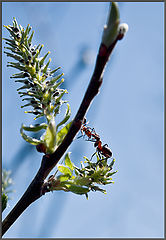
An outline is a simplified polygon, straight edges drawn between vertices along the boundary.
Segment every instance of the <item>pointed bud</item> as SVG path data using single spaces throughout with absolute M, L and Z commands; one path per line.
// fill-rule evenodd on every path
M 113 43 L 117 36 L 118 32 L 118 26 L 120 21 L 119 17 L 120 17 L 119 15 L 119 11 L 118 6 L 116 2 L 112 2 L 112 5 L 110 6 L 110 10 L 107 23 L 104 27 L 104 29 L 102 38 L 102 42 L 108 49 L 112 43 Z

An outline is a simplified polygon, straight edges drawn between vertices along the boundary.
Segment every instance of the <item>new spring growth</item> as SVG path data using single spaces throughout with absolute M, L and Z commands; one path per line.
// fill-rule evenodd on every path
M 102 44 L 103 44 L 108 48 L 110 47 L 117 38 L 118 36 L 118 40 L 121 40 L 128 29 L 128 25 L 124 23 L 122 24 L 120 24 L 120 16 L 119 12 L 118 5 L 116 2 L 112 2 L 111 6 L 110 4 L 110 9 L 108 17 L 107 23 L 104 27 L 104 29 L 102 37 Z
M 106 190 L 97 186 L 99 185 L 103 186 L 107 184 L 111 184 L 115 182 L 112 181 L 112 176 L 118 171 L 113 171 L 113 167 L 115 160 L 116 159 L 107 159 L 109 158 L 99 159 L 99 157 L 97 153 L 96 156 L 96 161 L 89 160 L 87 157 L 84 157 L 85 161 L 84 160 L 85 165 L 81 160 L 81 168 L 78 167 L 73 164 L 70 158 L 70 154 L 68 153 L 67 153 L 64 160 L 64 165 L 62 165 L 58 164 L 57 168 L 58 168 L 54 175 L 50 176 L 43 186 L 42 194 L 45 194 L 46 192 L 53 191 L 62 190 L 66 192 L 71 192 L 80 195 L 85 195 L 88 200 L 88 193 L 91 191 L 99 191 L 106 194 Z M 61 173 L 58 175 L 56 174 Z
M 50 52 L 47 52 L 44 57 L 40 57 L 41 52 L 43 45 L 39 44 L 36 46 L 32 46 L 32 39 L 34 34 L 34 30 L 30 35 L 31 27 L 28 25 L 25 29 L 17 23 L 15 17 L 13 21 L 13 26 L 4 26 L 10 32 L 10 39 L 4 39 L 9 47 L 5 47 L 9 52 L 5 52 L 7 56 L 12 58 L 15 62 L 9 62 L 8 66 L 12 67 L 18 70 L 19 72 L 10 77 L 17 80 L 14 81 L 22 84 L 22 86 L 17 89 L 23 102 L 26 101 L 22 108 L 30 108 L 25 112 L 35 115 L 35 119 L 43 116 L 45 121 L 41 123 L 28 126 L 22 125 L 20 131 L 22 138 L 31 144 L 36 146 L 37 151 L 47 154 L 52 154 L 62 142 L 68 132 L 72 122 L 67 123 L 71 114 L 70 106 L 67 102 L 67 107 L 65 114 L 59 123 L 55 124 L 55 116 L 60 113 L 61 106 L 67 101 L 62 100 L 64 94 L 68 91 L 59 87 L 64 82 L 63 73 L 56 76 L 55 74 L 59 69 L 59 67 L 53 70 L 49 69 L 50 59 L 45 63 L 45 61 Z M 58 165 L 56 173 L 48 178 L 49 179 L 43 183 L 42 194 L 45 194 L 45 192 L 61 190 L 81 195 L 84 194 L 88 199 L 88 193 L 91 191 L 100 191 L 106 194 L 106 191 L 98 186 L 99 185 L 113 184 L 112 175 L 116 173 L 116 171 L 112 171 L 114 160 L 111 155 L 105 155 L 103 150 L 108 148 L 99 145 L 99 141 L 98 140 L 97 150 L 100 146 L 100 156 L 98 151 L 96 154 L 96 161 L 84 157 L 86 161 L 81 162 L 81 167 L 78 167 L 73 164 L 70 159 L 69 152 L 65 157 L 65 164 Z M 103 40 L 109 47 L 110 41 L 110 35 L 112 40 L 115 38 L 118 31 L 123 35 L 124 35 L 126 27 L 124 26 L 118 30 L 119 22 L 119 13 L 116 3 L 112 3 L 111 13 L 106 27 L 104 31 Z M 38 139 L 32 138 L 25 134 L 25 131 L 32 132 L 42 131 L 44 131 L 43 135 Z
M 51 57 L 45 64 L 46 57 L 50 54 L 49 50 L 43 57 L 40 56 L 42 49 L 44 46 L 43 44 L 33 45 L 32 40 L 34 34 L 34 30 L 30 35 L 31 28 L 29 23 L 25 29 L 17 23 L 16 19 L 14 17 L 13 25 L 3 26 L 8 30 L 10 34 L 10 39 L 4 38 L 4 39 L 9 47 L 4 47 L 9 51 L 5 51 L 6 55 L 14 59 L 14 62 L 8 62 L 7 66 L 12 67 L 18 70 L 20 72 L 13 74 L 11 78 L 16 79 L 15 82 L 19 82 L 23 85 L 17 89 L 17 90 L 22 100 L 28 102 L 20 107 L 23 108 L 29 107 L 31 109 L 24 112 L 29 113 L 35 115 L 34 120 L 41 117 L 45 117 L 46 123 L 41 123 L 40 127 L 35 125 L 30 127 L 22 126 L 20 131 L 23 138 L 28 142 L 34 145 L 44 144 L 45 153 L 50 153 L 54 152 L 55 148 L 57 147 L 56 142 L 57 135 L 58 133 L 55 124 L 55 118 L 58 113 L 60 113 L 60 108 L 65 101 L 62 100 L 63 95 L 68 92 L 67 90 L 59 88 L 64 79 L 59 80 L 63 74 L 58 75 L 56 76 L 55 74 L 60 67 L 52 70 L 48 67 L 51 61 Z M 39 131 L 39 129 L 46 130 L 39 140 L 30 137 L 25 134 L 22 130 L 29 131 Z M 70 107 L 68 103 L 66 113 L 63 120 L 60 122 L 66 123 L 70 116 Z M 59 143 L 60 141 L 58 136 Z

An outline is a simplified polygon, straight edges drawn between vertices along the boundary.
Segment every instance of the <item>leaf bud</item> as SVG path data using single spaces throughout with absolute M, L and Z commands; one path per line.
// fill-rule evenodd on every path
M 120 21 L 119 17 L 119 11 L 118 6 L 116 2 L 112 2 L 112 6 L 111 4 L 110 9 L 108 17 L 107 23 L 104 27 L 104 29 L 102 39 L 102 43 L 108 48 L 109 48 L 116 38 L 118 33 L 118 26 Z

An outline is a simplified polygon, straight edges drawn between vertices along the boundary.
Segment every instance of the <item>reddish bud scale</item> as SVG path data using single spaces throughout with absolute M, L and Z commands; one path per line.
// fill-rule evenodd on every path
M 36 146 L 37 151 L 43 153 L 41 152 L 46 153 L 46 146 L 42 143 Z
M 119 33 L 118 37 L 116 38 L 119 40 L 121 40 L 124 36 L 124 34 L 123 33 Z

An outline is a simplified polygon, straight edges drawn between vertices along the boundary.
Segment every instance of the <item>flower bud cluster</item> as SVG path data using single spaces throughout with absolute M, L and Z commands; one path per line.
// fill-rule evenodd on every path
M 44 57 L 40 57 L 40 53 L 43 47 L 41 44 L 33 46 L 32 43 L 32 38 L 34 34 L 34 30 L 30 35 L 31 28 L 29 23 L 25 29 L 17 23 L 15 17 L 13 21 L 13 26 L 3 26 L 10 32 L 10 39 L 3 38 L 9 47 L 5 47 L 9 52 L 4 51 L 8 56 L 13 58 L 17 62 L 8 62 L 7 66 L 15 68 L 19 70 L 19 73 L 15 74 L 10 78 L 16 79 L 15 81 L 23 84 L 24 85 L 17 89 L 21 97 L 23 97 L 22 101 L 27 101 L 29 102 L 21 107 L 23 108 L 29 106 L 33 109 L 25 113 L 31 113 L 35 115 L 35 119 L 42 116 L 46 116 L 47 118 L 53 115 L 55 116 L 59 111 L 60 105 L 64 102 L 61 100 L 62 96 L 68 91 L 58 88 L 64 79 L 59 80 L 63 75 L 63 73 L 55 77 L 53 77 L 54 74 L 59 68 L 52 70 L 48 67 L 51 61 L 51 57 L 46 64 L 45 61 L 46 58 L 50 52 L 46 53 Z
M 33 125 L 35 126 L 30 125 L 29 127 L 22 125 L 20 132 L 22 137 L 28 142 L 33 145 L 37 145 L 37 151 L 47 153 L 53 153 L 55 149 L 62 141 L 64 137 L 68 130 L 69 124 L 57 133 L 58 126 L 59 127 L 67 122 L 71 114 L 70 107 L 67 103 L 67 110 L 63 120 L 55 127 L 55 116 L 60 112 L 60 108 L 62 104 L 66 102 L 62 100 L 63 95 L 68 91 L 58 87 L 63 83 L 64 79 L 60 77 L 63 77 L 63 73 L 59 75 L 55 76 L 55 72 L 61 67 L 52 70 L 48 67 L 51 61 L 51 57 L 45 64 L 45 61 L 50 52 L 48 52 L 42 57 L 39 56 L 44 45 L 32 45 L 32 39 L 34 34 L 34 30 L 30 35 L 31 28 L 29 23 L 25 29 L 17 23 L 15 17 L 13 21 L 13 26 L 9 25 L 4 27 L 9 31 L 10 35 L 10 39 L 4 38 L 8 46 L 4 48 L 9 51 L 5 51 L 7 56 L 12 58 L 16 61 L 12 62 L 8 62 L 7 66 L 12 67 L 20 71 L 15 74 L 13 74 L 11 78 L 15 79 L 15 82 L 19 82 L 23 85 L 17 89 L 18 92 L 22 98 L 22 101 L 28 101 L 20 108 L 30 107 L 30 111 L 25 111 L 25 113 L 31 113 L 35 115 L 34 121 L 35 120 L 40 117 L 44 116 L 48 123 L 44 123 Z M 22 130 L 36 132 L 42 129 L 46 130 L 39 140 L 28 136 Z

